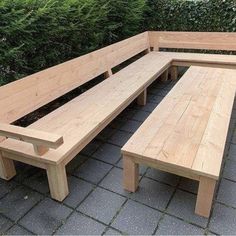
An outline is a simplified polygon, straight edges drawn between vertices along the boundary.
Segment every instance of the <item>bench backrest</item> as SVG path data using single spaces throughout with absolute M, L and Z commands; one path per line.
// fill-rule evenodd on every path
M 160 32 L 150 31 L 149 34 L 150 46 L 157 50 L 161 48 L 184 49 L 194 49 L 213 50 L 217 50 L 236 51 L 236 33 L 213 32 Z
M 149 48 L 148 32 L 143 33 L 122 41 L 96 51 L 58 65 L 31 75 L 24 78 L 1 87 L 0 88 L 0 122 L 11 123 L 61 96 L 83 84 L 102 74 L 132 57 Z

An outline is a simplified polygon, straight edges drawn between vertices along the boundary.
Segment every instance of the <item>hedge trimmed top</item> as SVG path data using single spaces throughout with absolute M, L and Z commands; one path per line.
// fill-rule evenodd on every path
M 16 79 L 62 62 L 114 42 L 146 30 L 165 30 L 188 31 L 236 31 L 236 5 L 235 0 L 190 1 L 176 0 L 118 0 L 114 1 L 110 0 L 50 0 L 1 0 L 0 5 L 0 85 L 5 84 Z

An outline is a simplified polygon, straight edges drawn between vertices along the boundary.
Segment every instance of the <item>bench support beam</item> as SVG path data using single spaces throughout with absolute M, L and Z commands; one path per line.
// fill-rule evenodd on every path
M 67 178 L 66 173 L 65 165 L 61 164 L 57 165 L 48 165 L 47 168 L 47 175 L 49 184 L 50 192 L 52 198 L 59 201 L 63 201 L 68 194 L 69 194 Z
M 161 76 L 161 81 L 165 82 L 166 81 L 168 80 L 169 70 L 168 69 L 164 71 Z
M 15 166 L 14 165 L 14 161 L 6 158 L 4 157 L 3 156 L 1 152 L 0 153 L 0 178 L 7 180 L 9 180 L 15 176 L 16 174 Z
M 178 76 L 178 67 L 176 66 L 171 66 L 170 70 L 171 80 L 177 80 Z
M 137 104 L 141 106 L 142 106 L 146 105 L 147 99 L 147 89 L 145 89 L 137 98 Z
M 206 177 L 200 177 L 200 180 L 198 192 L 196 205 L 195 212 L 197 214 L 208 218 L 210 214 L 213 198 L 215 189 L 216 181 L 216 180 Z
M 130 192 L 134 192 L 137 190 L 139 181 L 139 165 L 136 163 L 130 158 L 126 156 L 123 156 L 123 185 L 124 189 Z

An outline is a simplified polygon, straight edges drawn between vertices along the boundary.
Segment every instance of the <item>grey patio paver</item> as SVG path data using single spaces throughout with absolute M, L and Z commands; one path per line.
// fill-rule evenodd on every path
M 139 184 L 139 187 L 137 191 L 131 195 L 131 198 L 135 200 L 150 206 L 157 209 L 164 210 L 166 207 L 174 191 L 174 188 L 165 184 L 160 183 L 151 179 L 143 178 Z
M 17 225 L 15 225 L 7 231 L 7 235 L 31 235 L 33 234 L 22 227 Z
M 236 229 L 236 210 L 232 208 L 216 203 L 213 210 L 212 216 L 210 220 L 209 229 L 214 232 L 218 234 L 225 235 L 235 235 Z
M 42 195 L 30 189 L 23 186 L 19 186 L 11 192 L 6 195 L 0 202 L 0 209 L 1 213 L 9 218 L 14 221 L 18 220 L 26 213 L 37 203 L 42 199 Z
M 235 195 L 236 197 L 236 183 L 225 179 L 222 179 L 220 185 L 218 194 L 217 199 L 217 201 L 219 201 L 227 205 L 231 206 L 236 207 L 236 200 Z
M 129 139 L 132 135 L 133 134 L 123 131 L 118 131 L 114 134 L 113 134 L 109 140 L 109 143 L 114 144 L 120 147 L 122 147 Z
M 207 223 L 208 220 L 206 218 L 196 215 L 195 213 L 196 195 L 179 190 L 177 190 L 167 209 L 168 213 L 172 214 L 185 220 L 188 222 L 190 222 L 198 225 L 204 227 L 206 227 Z
M 78 208 L 79 211 L 96 219 L 107 224 L 109 224 L 112 219 L 116 214 L 125 201 L 126 199 L 116 194 L 100 188 L 96 188 L 89 196 Z
M 106 144 L 101 145 L 98 149 L 92 156 L 97 159 L 111 164 L 115 164 L 121 157 L 121 152 L 120 147 L 110 144 L 104 143 Z
M 70 214 L 72 211 L 71 209 L 50 199 L 46 198 L 35 207 L 19 221 L 19 224 L 30 230 L 32 232 L 36 234 L 52 234 L 66 219 Z
M 93 184 L 87 182 L 72 176 L 68 178 L 68 182 L 70 191 L 70 193 L 64 201 L 65 204 L 73 208 L 76 208 L 95 187 Z
M 163 219 L 160 222 L 156 235 L 204 235 L 204 230 L 198 227 L 171 216 L 165 215 Z
M 148 172 L 144 175 L 147 177 L 158 181 L 174 186 L 175 186 L 179 183 L 180 177 L 173 174 L 172 174 L 158 170 L 153 168 L 150 168 L 146 171 Z
M 141 110 L 137 110 L 135 114 L 133 115 L 132 119 L 140 122 L 144 122 L 150 114 L 150 112 L 143 111 Z
M 122 130 L 128 132 L 133 133 L 140 127 L 142 123 L 134 120 L 128 120 L 124 125 L 119 128 Z
M 12 222 L 8 219 L 0 215 L 0 235 L 3 235 L 13 224 L 13 222 Z
M 102 187 L 107 189 L 113 192 L 115 192 L 124 196 L 126 196 L 130 195 L 130 193 L 124 190 L 122 184 L 122 177 L 123 171 L 121 169 L 117 168 L 113 168 L 109 173 L 102 181 L 99 185 Z
M 4 180 L 0 179 L 0 198 L 1 198 L 8 193 L 18 185 L 17 183 L 13 181 L 9 182 L 8 182 Z
M 67 220 L 67 222 L 60 227 L 56 233 L 56 235 L 101 235 L 104 230 L 105 230 L 106 226 L 92 219 L 82 215 L 81 213 L 74 212 Z
M 104 235 L 121 235 L 119 232 L 111 228 L 109 228 Z
M 140 235 L 153 234 L 159 220 L 161 216 L 161 213 L 148 207 L 135 202 L 131 200 L 129 200 L 122 209 L 112 224 L 112 226 L 116 228 L 126 234 Z
M 90 158 L 77 169 L 74 173 L 74 175 L 91 182 L 97 184 L 100 180 L 104 178 L 105 175 L 109 172 L 112 167 L 112 165 L 107 164 L 103 162 L 96 160 L 94 160 Z
M 195 194 L 197 194 L 199 183 L 200 182 L 191 179 L 185 178 L 181 178 L 180 185 L 179 183 L 179 188 L 186 191 L 191 192 Z
M 227 160 L 226 163 L 223 174 L 223 178 L 224 177 L 230 180 L 236 181 L 236 161 L 232 160 Z

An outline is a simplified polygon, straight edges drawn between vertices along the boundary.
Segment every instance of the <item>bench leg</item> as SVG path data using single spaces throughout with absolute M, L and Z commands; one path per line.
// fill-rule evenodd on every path
M 176 66 L 172 66 L 170 69 L 171 80 L 176 80 L 178 77 L 178 67 Z
M 51 196 L 52 198 L 57 200 L 59 201 L 63 201 L 68 194 L 69 192 L 65 166 L 61 164 L 59 165 L 48 165 L 47 170 L 47 174 L 49 185 Z
M 130 158 L 126 156 L 123 156 L 123 185 L 124 189 L 130 192 L 135 192 L 138 187 L 139 177 L 139 165 L 136 163 Z
M 195 212 L 197 214 L 205 217 L 208 218 L 210 214 L 212 203 L 214 195 L 215 186 L 216 184 L 216 180 L 206 177 L 200 177 L 200 180 L 198 192 L 196 205 Z
M 15 166 L 14 165 L 14 161 L 10 159 L 8 159 L 4 157 L 3 156 L 0 151 L 0 178 L 7 180 L 9 180 L 15 176 L 16 174 Z
M 162 73 L 161 77 L 161 81 L 165 82 L 166 81 L 168 80 L 169 70 L 168 69 Z
M 147 97 L 147 89 L 146 89 L 138 96 L 137 100 L 137 104 L 142 106 L 146 105 Z

